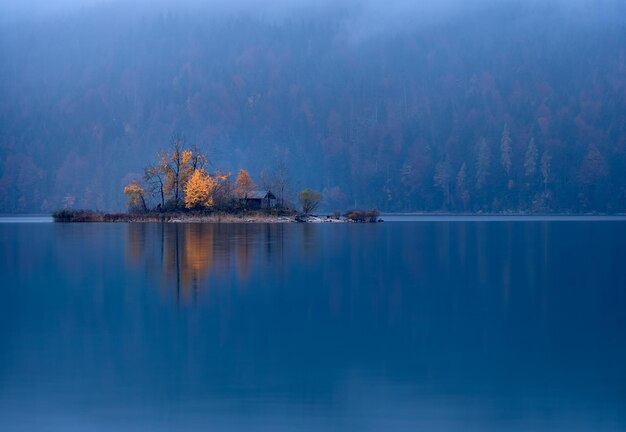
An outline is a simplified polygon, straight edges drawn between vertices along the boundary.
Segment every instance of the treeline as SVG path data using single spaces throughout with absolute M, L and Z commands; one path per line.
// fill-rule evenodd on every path
M 218 19 L 200 14 L 140 15 L 111 7 L 97 13 L 77 13 L 67 17 L 0 28 L 0 212 L 42 212 L 60 207 L 114 210 L 126 207 L 122 189 L 131 179 L 144 176 L 135 168 L 164 145 L 163 138 L 180 129 L 204 148 L 215 165 L 232 172 L 244 165 L 257 177 L 277 166 L 288 167 L 295 191 L 309 185 L 322 192 L 324 209 L 375 208 L 385 211 L 447 210 L 456 211 L 521 211 L 622 212 L 626 205 L 626 4 L 608 1 L 578 13 L 567 13 L 555 2 L 510 2 L 478 8 L 435 22 L 370 33 L 355 28 L 356 9 L 272 21 L 243 16 Z

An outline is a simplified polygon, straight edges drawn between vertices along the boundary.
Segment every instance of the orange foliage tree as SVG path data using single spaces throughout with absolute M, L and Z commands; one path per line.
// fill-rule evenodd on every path
M 170 197 L 177 208 L 184 200 L 185 187 L 191 176 L 196 170 L 203 169 L 209 160 L 195 147 L 189 148 L 185 147 L 186 142 L 184 137 L 180 135 L 174 135 L 172 138 L 169 152 L 160 152 L 158 155 L 159 161 L 157 166 L 158 170 L 162 175 L 163 180 L 162 189 L 165 195 Z M 155 179 L 155 168 L 148 175 L 151 179 Z M 159 183 L 159 190 L 161 186 Z
M 185 196 L 184 200 L 186 208 L 196 208 L 201 207 L 208 208 L 213 206 L 214 202 L 213 195 L 213 191 L 215 187 L 216 180 L 211 176 L 202 168 L 193 171 L 184 188 Z
M 255 189 L 255 185 L 248 171 L 242 168 L 239 172 L 236 178 L 235 183 L 235 193 L 241 197 L 246 198 L 249 193 Z
M 184 191 L 185 193 L 185 208 L 208 208 L 213 207 L 216 197 L 223 193 L 227 183 L 229 175 L 225 175 L 218 172 L 214 175 L 209 175 L 202 167 L 193 171 L 189 179 L 186 183 Z

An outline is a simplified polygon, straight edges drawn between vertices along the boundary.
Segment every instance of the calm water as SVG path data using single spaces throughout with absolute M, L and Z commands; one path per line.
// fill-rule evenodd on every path
M 452 221 L 448 220 L 360 225 L 61 224 L 39 223 L 0 223 L 0 431 L 169 431 L 173 430 L 286 431 L 449 431 L 626 431 L 626 221 Z

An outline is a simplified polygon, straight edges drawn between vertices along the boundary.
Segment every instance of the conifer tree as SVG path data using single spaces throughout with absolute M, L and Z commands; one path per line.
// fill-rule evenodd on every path
M 525 157 L 524 166 L 524 170 L 525 176 L 531 178 L 535 175 L 537 168 L 538 151 L 535 142 L 534 138 L 531 138 L 528 145 Z
M 544 194 L 548 193 L 547 192 L 547 186 L 550 178 L 551 172 L 551 160 L 552 158 L 549 152 L 547 150 L 543 152 L 541 160 L 541 169 L 542 177 L 544 188 Z
M 512 151 L 510 134 L 508 128 L 508 124 L 505 124 L 501 140 L 501 163 L 507 178 L 511 175 L 510 174 L 512 163 Z
M 484 138 L 479 141 L 477 150 L 476 167 L 476 189 L 481 190 L 487 183 L 487 179 L 489 175 L 490 166 L 491 162 L 491 155 L 489 147 L 485 139 Z
M 469 192 L 466 186 L 466 164 L 467 163 L 463 162 L 456 177 L 456 188 L 455 190 L 458 197 L 463 203 L 464 209 L 466 210 L 468 206 L 469 202 Z
M 450 170 L 449 163 L 444 160 L 437 163 L 435 174 L 433 178 L 434 185 L 442 190 L 444 197 L 444 207 L 449 208 L 451 195 L 450 192 Z

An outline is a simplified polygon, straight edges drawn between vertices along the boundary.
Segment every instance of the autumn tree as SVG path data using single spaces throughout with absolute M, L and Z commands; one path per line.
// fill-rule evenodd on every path
M 177 205 L 180 201 L 180 197 L 182 196 L 181 175 L 181 171 L 184 164 L 183 157 L 183 148 L 184 140 L 179 137 L 173 137 L 170 147 L 171 147 L 169 152 L 159 152 L 160 165 L 165 177 L 164 188 L 165 194 L 173 196 L 174 204 Z
M 321 201 L 321 194 L 319 191 L 308 188 L 299 193 L 298 196 L 302 209 L 305 214 L 309 214 L 316 209 L 319 205 Z
M 184 188 L 185 196 L 184 200 L 186 208 L 207 208 L 212 207 L 214 203 L 213 194 L 216 183 L 215 179 L 208 174 L 202 167 L 198 169 L 194 170 L 189 179 L 186 183 Z
M 144 195 L 144 189 L 139 182 L 136 180 L 128 184 L 124 188 L 124 192 L 128 197 L 128 207 L 130 212 L 136 209 L 140 209 L 142 211 L 147 211 L 146 203 Z
M 175 207 L 179 207 L 184 200 L 185 185 L 195 171 L 204 168 L 208 161 L 206 157 L 195 146 L 191 148 L 185 148 L 186 141 L 183 135 L 174 135 L 171 140 L 169 152 L 162 152 L 158 154 L 159 160 L 159 170 L 163 175 L 163 188 L 164 194 L 171 197 Z
M 185 142 L 185 138 L 180 135 L 174 135 L 171 140 L 169 152 L 160 152 L 159 156 L 161 168 L 165 175 L 164 190 L 166 194 L 172 196 L 175 207 L 179 205 L 183 197 L 184 185 L 190 174 L 189 162 L 193 156 L 191 150 L 184 148 Z
M 255 189 L 255 185 L 252 179 L 247 170 L 241 168 L 236 178 L 235 183 L 235 193 L 241 197 L 245 199 L 248 195 L 251 192 Z

